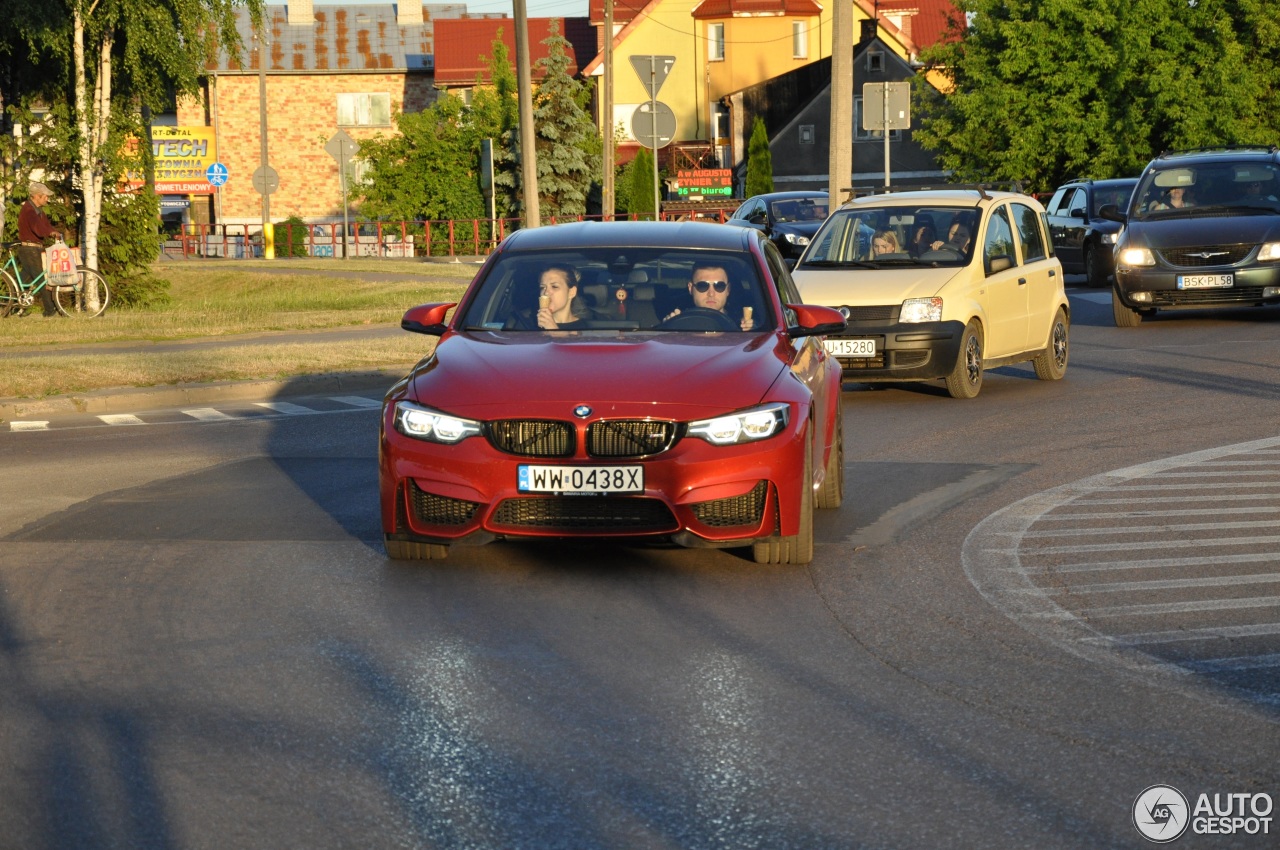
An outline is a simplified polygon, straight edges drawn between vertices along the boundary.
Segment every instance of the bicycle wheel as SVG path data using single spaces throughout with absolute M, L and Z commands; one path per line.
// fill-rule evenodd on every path
M 6 317 L 19 313 L 21 309 L 19 297 L 19 288 L 17 283 L 8 271 L 0 271 L 0 318 Z
M 105 280 L 98 272 L 91 269 L 82 268 L 78 270 L 78 280 L 75 286 L 56 286 L 52 289 L 57 310 L 65 316 L 76 318 L 91 318 L 100 315 L 106 308 L 111 297 Z

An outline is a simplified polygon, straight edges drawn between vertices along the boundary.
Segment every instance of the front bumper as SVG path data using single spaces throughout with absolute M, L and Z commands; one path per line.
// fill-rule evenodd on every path
M 484 436 L 472 437 L 450 447 L 406 437 L 391 427 L 390 404 L 384 412 L 380 449 L 380 493 L 383 531 L 392 538 L 442 544 L 481 543 L 496 539 L 637 539 L 672 542 L 684 546 L 730 546 L 798 532 L 800 498 L 805 486 L 795 472 L 804 466 L 805 414 L 794 410 L 784 431 L 759 442 L 719 447 L 686 435 L 661 454 L 639 458 L 596 458 L 585 456 L 581 439 L 576 456 L 564 458 L 517 456 L 498 450 Z M 611 495 L 530 494 L 517 489 L 518 467 L 523 464 L 570 466 L 643 466 L 644 493 Z M 573 423 L 584 431 L 590 422 Z
M 1243 267 L 1213 267 L 1177 270 L 1158 267 L 1130 267 L 1118 263 L 1115 272 L 1115 285 L 1120 301 L 1131 309 L 1139 310 L 1160 309 L 1189 309 L 1280 304 L 1280 264 L 1268 264 L 1263 266 Z M 1232 287 L 1197 289 L 1179 289 L 1177 280 L 1184 275 L 1216 275 L 1231 274 L 1234 278 Z
M 836 354 L 845 380 L 865 382 L 908 381 L 931 380 L 944 377 L 951 372 L 959 355 L 965 324 L 957 321 L 948 321 L 910 324 L 851 321 L 844 333 L 826 339 L 874 340 L 876 355 L 869 357 L 847 357 Z

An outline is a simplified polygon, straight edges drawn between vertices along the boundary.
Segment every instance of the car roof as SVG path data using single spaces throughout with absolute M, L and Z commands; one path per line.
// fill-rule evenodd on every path
M 758 194 L 745 199 L 743 202 L 758 199 L 769 200 L 790 199 L 812 197 L 827 197 L 829 193 L 825 190 L 816 190 L 812 191 L 796 190 L 784 191 Z
M 1067 181 L 1058 188 L 1073 186 L 1089 185 L 1106 187 L 1125 184 L 1136 184 L 1141 177 L 1136 177 L 1112 178 L 1099 179 L 1089 178 L 1079 178 Z
M 695 248 L 729 250 L 746 250 L 758 232 L 749 228 L 697 221 L 677 222 L 610 222 L 586 221 L 521 229 L 502 242 L 501 251 L 532 251 L 548 249 L 609 247 L 654 248 Z
M 1280 162 L 1280 148 L 1272 146 L 1243 146 L 1163 152 L 1148 164 L 1148 169 L 1162 169 L 1168 167 L 1177 167 L 1226 161 Z
M 862 196 L 845 202 L 840 209 L 851 209 L 867 206 L 895 206 L 918 205 L 922 203 L 932 203 L 975 208 L 1006 199 L 1014 199 L 1039 205 L 1035 198 L 1025 194 L 1014 192 L 956 188 L 958 189 L 937 189 L 895 192 Z

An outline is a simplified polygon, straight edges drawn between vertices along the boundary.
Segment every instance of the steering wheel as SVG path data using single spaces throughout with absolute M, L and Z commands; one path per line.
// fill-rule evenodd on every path
M 734 322 L 732 318 L 720 311 L 702 307 L 690 307 L 681 309 L 680 313 L 659 323 L 655 328 L 663 330 L 700 330 L 705 331 L 728 330 L 740 330 L 740 326 Z

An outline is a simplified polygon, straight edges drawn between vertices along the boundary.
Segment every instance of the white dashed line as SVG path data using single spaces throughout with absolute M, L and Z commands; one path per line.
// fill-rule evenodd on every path
M 111 426 L 134 425 L 144 425 L 144 421 L 135 415 L 131 414 L 107 414 L 96 417 L 106 424 Z
M 261 407 L 280 413 L 291 415 L 304 415 L 318 412 L 313 409 L 286 402 L 256 402 L 255 405 Z
M 361 397 L 348 396 L 342 397 L 333 397 L 332 400 L 353 406 L 363 408 L 376 408 L 381 407 L 382 402 L 380 400 Z
M 10 431 L 32 431 L 49 430 L 49 421 L 15 421 L 10 423 Z
M 222 421 L 234 419 L 229 415 L 213 408 L 198 408 L 180 411 L 185 415 L 201 421 Z

